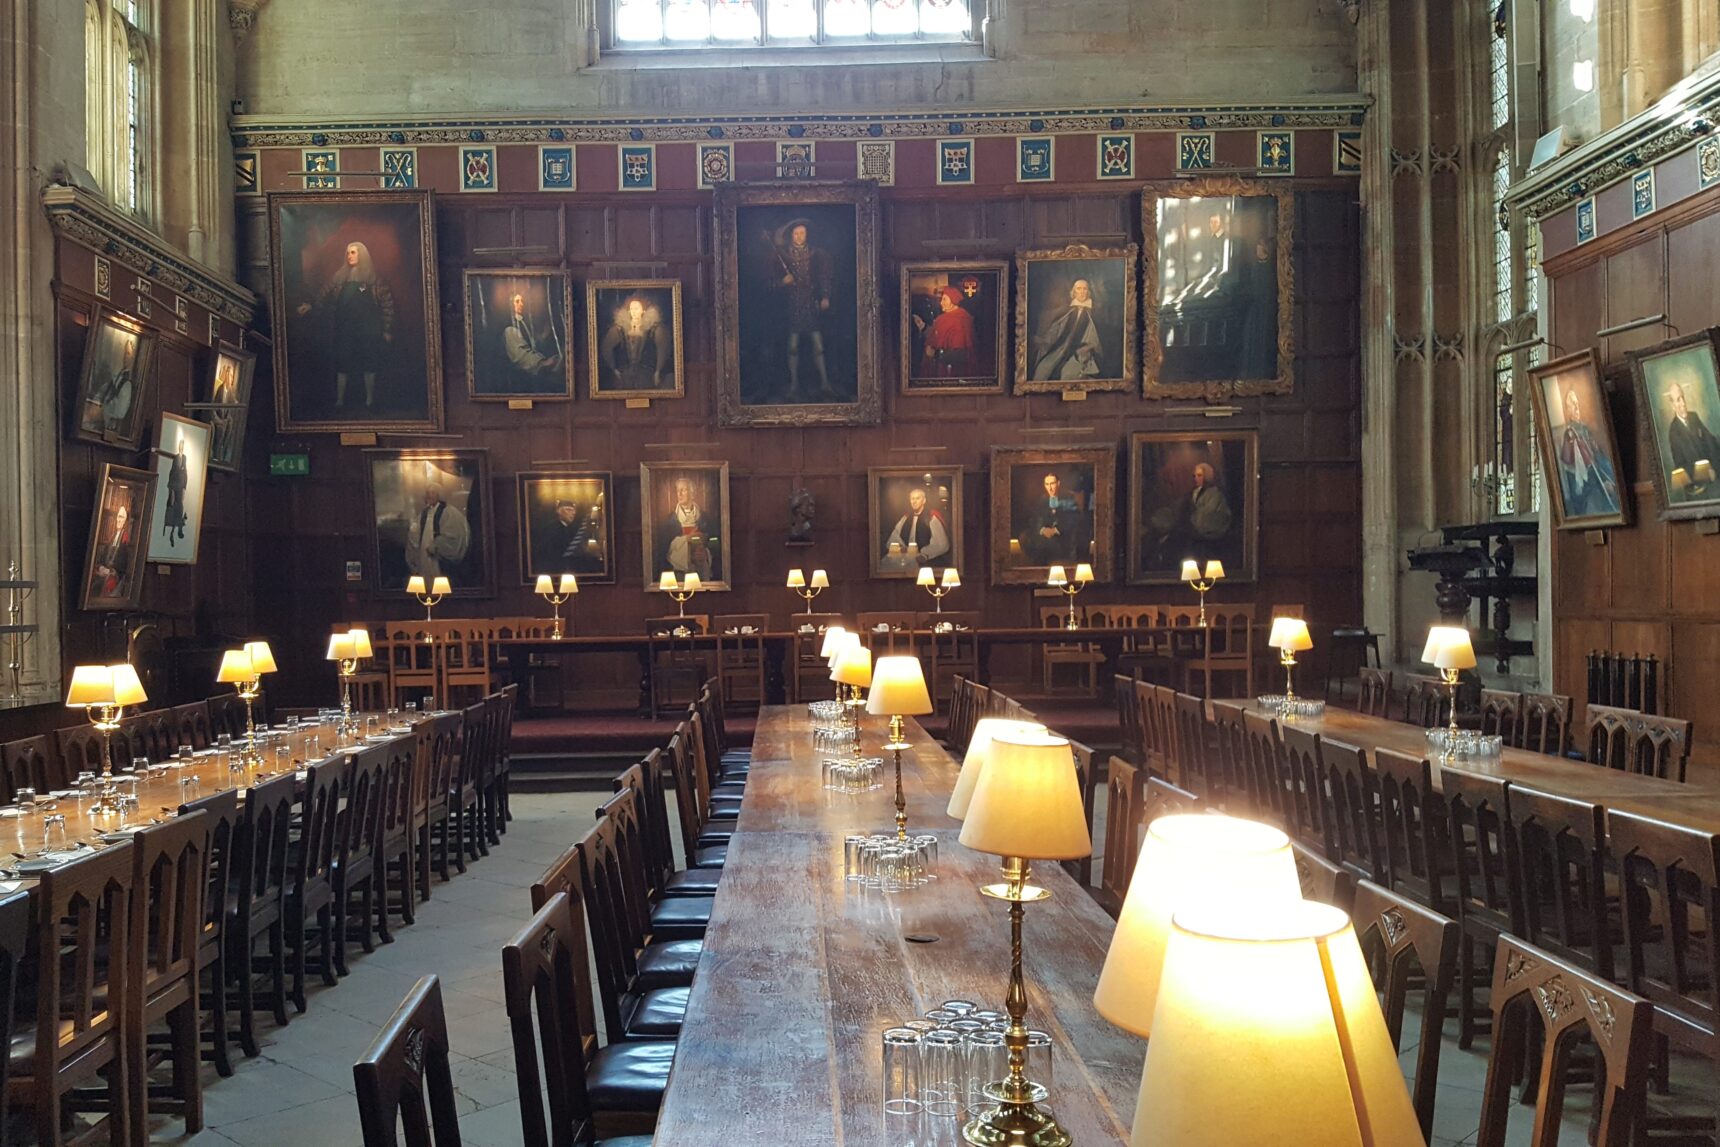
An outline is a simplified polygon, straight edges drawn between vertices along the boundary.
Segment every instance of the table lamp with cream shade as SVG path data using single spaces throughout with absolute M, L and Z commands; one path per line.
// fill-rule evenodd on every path
M 1268 646 L 1279 650 L 1280 662 L 1286 672 L 1286 692 L 1280 718 L 1291 722 L 1295 717 L 1295 700 L 1292 677 L 1296 653 L 1310 650 L 1313 644 L 1305 619 L 1282 616 L 1275 616 L 1268 638 Z
M 935 604 L 935 612 L 942 613 L 942 599 L 961 585 L 959 571 L 954 567 L 946 567 L 943 571 L 941 579 L 930 566 L 919 569 L 916 583 L 933 597 Z
M 835 657 L 845 643 L 849 633 L 844 626 L 833 625 L 826 628 L 822 636 L 819 655 L 827 664 L 833 667 Z
M 551 636 L 552 640 L 561 640 L 564 635 L 560 606 L 579 592 L 576 576 L 570 573 L 562 573 L 557 584 L 548 574 L 541 574 L 536 577 L 535 592 L 553 606 L 553 628 Z
M 856 760 L 861 759 L 859 711 L 865 704 L 861 691 L 869 687 L 872 680 L 872 652 L 860 640 L 858 634 L 849 633 L 844 636 L 843 642 L 833 660 L 830 679 L 837 684 L 839 695 L 843 686 L 848 688 L 848 696 L 842 700 L 850 716 L 853 734 L 849 751 Z
M 1463 670 L 1475 668 L 1477 662 L 1468 630 L 1459 626 L 1434 626 L 1429 629 L 1428 638 L 1422 654 L 1421 660 L 1438 668 L 1449 693 L 1449 718 L 1445 758 L 1448 763 L 1452 758 L 1459 732 L 1457 722 L 1457 692 Z
M 354 726 L 351 699 L 351 682 L 358 669 L 359 662 L 371 658 L 373 653 L 369 631 L 363 627 L 354 627 L 346 631 L 338 632 L 331 635 L 325 659 L 336 662 L 342 685 L 342 728 L 350 731 Z
M 1047 577 L 1047 586 L 1061 590 L 1067 596 L 1069 611 L 1066 628 L 1072 630 L 1079 628 L 1075 608 L 1075 598 L 1078 593 L 1093 581 L 1093 573 L 1090 563 L 1081 563 L 1076 566 L 1072 577 L 1067 574 L 1064 565 L 1052 565 L 1049 569 Z
M 1132 1147 L 1278 1147 L 1287 1143 L 1333 1147 L 1420 1147 L 1425 1141 L 1354 930 L 1343 910 L 1317 902 L 1289 899 L 1273 904 L 1191 906 L 1177 910 L 1167 944 L 1131 1141 Z
M 685 605 L 702 587 L 700 575 L 694 572 L 688 572 L 679 580 L 674 572 L 665 570 L 661 573 L 658 588 L 676 601 L 681 619 L 686 617 Z
M 64 700 L 67 707 L 85 709 L 86 717 L 103 738 L 103 769 L 99 799 L 91 807 L 92 811 L 114 813 L 120 810 L 117 790 L 113 780 L 111 738 L 120 725 L 124 707 L 146 704 L 148 697 L 134 667 L 124 662 L 111 665 L 82 665 L 75 668 Z
M 1301 888 L 1289 839 L 1283 831 L 1260 822 L 1220 815 L 1162 815 L 1149 823 L 1093 999 L 1099 1012 L 1118 1027 L 1149 1038 L 1172 914 L 1186 904 L 1246 904 L 1301 899 Z
M 1047 1087 L 1025 1076 L 1028 1031 L 1024 1023 L 1027 1002 L 1022 959 L 1024 905 L 1050 897 L 1047 890 L 1029 884 L 1032 860 L 1069 861 L 1091 854 L 1091 843 L 1070 741 L 1052 734 L 1021 729 L 1001 729 L 993 734 L 987 763 L 979 775 L 959 839 L 967 847 L 1001 857 L 1003 882 L 981 887 L 982 895 L 1009 903 L 1011 934 L 1011 968 L 1005 1004 L 1010 1023 L 1005 1035 L 1009 1064 L 1007 1077 L 984 1087 L 985 1098 L 997 1106 L 982 1109 L 963 1127 L 963 1139 L 970 1144 L 1065 1147 L 1073 1141 L 1042 1104 L 1048 1097 Z
M 426 588 L 426 579 L 420 575 L 411 575 L 407 583 L 407 592 L 417 598 L 426 608 L 426 625 L 433 623 L 433 608 L 451 593 L 451 583 L 447 576 L 434 576 Z M 433 642 L 433 635 L 426 633 L 426 642 Z
M 261 694 L 261 675 L 278 671 L 271 649 L 266 641 L 252 641 L 237 649 L 224 651 L 217 677 L 217 682 L 235 685 L 237 694 L 245 703 L 247 718 L 247 756 L 255 758 L 257 752 L 254 716 L 254 702 Z
M 1216 584 L 1226 576 L 1222 561 L 1214 559 L 1207 560 L 1203 566 L 1193 558 L 1183 560 L 1180 578 L 1198 593 L 1200 605 L 1197 626 L 1205 628 L 1208 624 L 1205 608 L 1205 596 Z
M 803 569 L 795 568 L 788 571 L 786 586 L 792 590 L 806 602 L 806 615 L 812 615 L 812 602 L 821 592 L 829 587 L 828 572 L 822 569 L 813 570 L 809 580 Z
M 889 716 L 889 740 L 884 747 L 893 753 L 895 770 L 895 819 L 898 841 L 905 841 L 907 820 L 901 768 L 902 752 L 910 746 L 905 740 L 904 717 L 931 714 L 934 710 L 919 659 L 910 655 L 891 655 L 878 658 L 872 669 L 866 707 L 868 714 Z
M 1047 728 L 1039 723 L 999 717 L 984 717 L 976 722 L 971 733 L 961 768 L 946 809 L 947 815 L 958 820 L 965 819 L 978 781 L 989 760 L 994 739 L 998 734 L 1013 731 L 1043 734 L 1048 732 Z

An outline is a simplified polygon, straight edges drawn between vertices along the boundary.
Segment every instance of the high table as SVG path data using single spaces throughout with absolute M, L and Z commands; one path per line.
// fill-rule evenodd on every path
M 865 718 L 862 728 L 866 753 L 887 758 L 880 789 L 856 795 L 826 791 L 805 707 L 768 707 L 760 712 L 747 787 L 715 902 L 654 1142 L 700 1147 L 722 1143 L 871 1145 L 882 1134 L 881 1032 L 954 998 L 1003 1011 L 1009 964 L 1007 907 L 979 895 L 979 884 L 998 880 L 998 859 L 958 845 L 959 824 L 943 813 L 959 765 L 912 720 L 902 766 L 910 832 L 940 836 L 936 881 L 909 891 L 887 895 L 844 880 L 844 835 L 893 829 L 894 788 L 883 719 Z M 1146 1044 L 1101 1019 L 1091 1000 L 1114 924 L 1059 866 L 1047 863 L 1034 866 L 1034 881 L 1054 894 L 1027 909 L 1025 947 L 1029 1027 L 1046 1030 L 1054 1040 L 1053 1110 L 1078 1145 L 1127 1142 Z
M 1720 832 L 1720 783 L 1671 781 L 1509 746 L 1497 757 L 1463 757 L 1450 764 L 1461 772 L 1498 777 L 1528 788 L 1603 805 L 1609 810 L 1643 815 L 1707 832 Z M 1328 706 L 1321 718 L 1297 717 L 1294 727 L 1370 751 L 1383 748 L 1432 761 L 1434 788 L 1443 792 L 1441 755 L 1429 745 L 1423 727 Z

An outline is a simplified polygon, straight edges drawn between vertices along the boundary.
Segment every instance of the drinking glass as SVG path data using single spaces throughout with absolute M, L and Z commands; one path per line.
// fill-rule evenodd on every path
M 957 1032 L 965 1036 L 989 1031 L 988 1026 L 984 1023 L 969 1017 L 950 1021 L 944 1026 L 949 1030 Z
M 925 1014 L 925 1018 L 935 1022 L 942 1028 L 952 1021 L 963 1017 L 961 1013 L 948 1011 L 941 1008 L 930 1010 Z
M 29 787 L 15 789 L 15 801 L 21 809 L 28 810 L 35 804 L 37 796 L 36 789 Z
M 1045 1031 L 1029 1030 L 1025 1066 L 1025 1074 L 1030 1081 L 1040 1084 L 1049 1091 L 1053 1091 L 1053 1050 L 1051 1037 Z
M 70 846 L 67 832 L 67 819 L 65 813 L 47 812 L 43 818 L 43 853 L 66 849 Z
M 216 742 L 217 747 L 224 750 L 230 749 L 233 741 L 231 734 L 227 733 L 221 733 L 217 735 Z
M 386 720 L 389 727 L 395 727 L 399 725 L 400 711 L 399 707 L 390 706 L 385 711 Z
M 294 765 L 291 746 L 287 744 L 276 745 L 275 754 L 275 770 L 276 774 L 294 771 Z
M 149 759 L 145 756 L 135 756 L 131 759 L 129 772 L 134 775 L 147 774 L 149 763 Z
M 971 1016 L 977 1009 L 978 1005 L 971 1001 L 963 999 L 952 999 L 944 1001 L 939 1005 L 942 1010 L 954 1013 L 958 1016 L 964 1017 Z
M 286 730 L 290 733 L 296 731 L 300 724 L 300 717 L 296 715 L 290 715 L 285 718 L 284 722 Z
M 923 1035 L 927 1032 L 937 1030 L 941 1025 L 934 1021 L 922 1018 L 905 1021 L 901 1026 L 915 1031 Z
M 419 708 L 417 701 L 407 701 L 404 706 L 409 720 L 416 716 Z
M 992 1103 L 983 1095 L 986 1085 L 1003 1080 L 1008 1076 L 1008 1053 L 1005 1037 L 1000 1033 L 989 1031 L 977 1031 L 964 1035 L 967 1116 L 973 1117 Z
M 179 778 L 180 796 L 181 805 L 192 803 L 200 798 L 200 779 L 195 773 L 185 773 Z
M 966 1088 L 964 1038 L 957 1033 L 941 1029 L 923 1034 L 919 1042 L 919 1065 L 922 1109 L 930 1119 L 956 1119 L 961 1112 Z
M 365 722 L 365 734 L 367 739 L 376 735 L 378 731 L 378 717 L 374 714 L 366 715 Z
M 980 1021 L 989 1026 L 999 1023 L 1004 1023 L 1007 1027 L 1008 1017 L 1004 1012 L 986 1009 L 971 1012 L 968 1018 Z
M 883 1069 L 883 1101 L 885 1141 L 891 1147 L 912 1147 L 920 1106 L 919 1062 L 921 1033 L 905 1027 L 894 1027 L 884 1031 L 882 1037 Z
M 861 859 L 862 851 L 866 838 L 858 835 L 847 835 L 844 840 L 845 879 L 857 882 L 861 880 Z

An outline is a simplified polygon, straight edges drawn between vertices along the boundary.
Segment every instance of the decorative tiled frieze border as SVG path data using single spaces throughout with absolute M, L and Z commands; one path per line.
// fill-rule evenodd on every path
M 43 190 L 43 206 L 56 233 L 131 269 L 243 327 L 250 326 L 257 303 L 256 297 L 241 285 L 202 268 L 166 248 L 158 238 L 118 214 L 101 200 L 71 186 L 53 185 Z
M 1139 131 L 1334 128 L 1359 126 L 1370 104 L 1365 97 L 1359 95 L 1271 104 L 1157 105 L 1046 109 L 748 116 L 578 117 L 403 117 L 392 119 L 291 119 L 262 115 L 239 115 L 230 121 L 235 146 L 308 148 L 446 143 L 666 142 L 708 140 L 923 138 L 957 136 L 1002 136 Z

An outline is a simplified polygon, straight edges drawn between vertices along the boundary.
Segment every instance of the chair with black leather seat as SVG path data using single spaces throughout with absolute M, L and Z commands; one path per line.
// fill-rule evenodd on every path
M 675 1054 L 673 1041 L 622 1041 L 599 1047 L 591 987 L 587 978 L 589 962 L 583 904 L 577 895 L 558 891 L 502 950 L 503 980 L 520 1096 L 523 1147 L 560 1147 L 574 1143 L 601 1144 L 611 1147 L 648 1147 Z
M 1133 874 L 1137 856 L 1146 773 L 1121 757 L 1110 756 L 1107 766 L 1106 787 L 1107 791 L 1105 827 L 1099 886 L 1091 891 L 1095 899 L 1106 912 L 1114 917 L 1119 915 Z
M 284 900 L 285 935 L 292 962 L 291 998 L 299 1013 L 307 1011 L 306 976 L 313 962 L 309 953 L 313 928 L 319 950 L 315 965 L 326 987 L 338 983 L 335 956 L 337 922 L 333 872 L 340 841 L 340 812 L 351 774 L 350 760 L 343 755 L 308 765 L 297 839 L 290 845 L 288 879 Z
M 197 939 L 197 966 L 199 973 L 208 972 L 207 987 L 202 997 L 209 1020 L 210 1044 L 207 1055 L 222 1077 L 231 1076 L 234 1070 L 229 1051 L 227 931 L 233 892 L 238 881 L 237 863 L 241 813 L 238 789 L 226 789 L 180 807 L 180 814 L 200 813 L 204 818 L 208 875 L 202 922 Z
M 698 704 L 708 712 L 714 748 L 713 783 L 719 784 L 737 780 L 744 782 L 750 770 L 752 751 L 750 747 L 738 747 L 731 744 L 726 720 L 726 702 L 720 689 L 710 684 L 701 692 Z
M 686 866 L 693 869 L 721 868 L 726 857 L 728 834 L 718 832 L 706 838 L 704 831 L 705 818 L 687 746 L 689 735 L 688 727 L 683 723 L 671 737 L 664 751 L 664 757 L 669 766 L 674 789 L 684 857 Z
M 132 1078 L 130 1127 L 147 1127 L 149 1112 L 164 1112 L 183 1116 L 186 1135 L 196 1134 L 204 1126 L 200 1068 L 199 959 L 208 878 L 206 817 L 193 811 L 136 832 L 131 849 L 134 867 L 129 939 L 134 977 L 125 1012 L 128 1071 Z M 165 1086 L 150 1084 L 152 1062 L 149 1029 L 164 1022 L 167 1026 L 166 1055 L 172 1078 Z
M 233 911 L 226 925 L 228 946 L 227 959 L 236 983 L 237 1038 L 247 1057 L 261 1054 L 255 1027 L 255 1013 L 259 1003 L 255 980 L 260 971 L 269 977 L 269 987 L 262 999 L 279 1027 L 288 1024 L 286 962 L 285 904 L 292 812 L 296 797 L 296 777 L 286 773 L 254 786 L 247 792 L 237 838 L 235 868 L 239 877 L 233 895 Z M 256 954 L 257 939 L 266 939 L 267 953 L 259 959 Z
M 640 844 L 644 859 L 645 889 L 650 900 L 662 897 L 713 895 L 721 876 L 721 868 L 681 869 L 675 868 L 659 771 L 661 767 L 661 750 L 654 750 L 645 759 L 623 771 L 613 782 L 614 792 L 630 791 L 635 793 L 640 822 Z
M 518 683 L 509 683 L 499 691 L 500 703 L 498 722 L 496 785 L 495 789 L 497 832 L 505 835 L 512 818 L 510 797 L 512 733 L 518 706 L 519 688 Z
M 1295 724 L 1279 723 L 1279 734 L 1282 747 L 1278 757 L 1280 769 L 1279 783 L 1285 795 L 1285 829 L 1292 838 L 1328 854 L 1324 799 L 1322 795 L 1319 736 Z
M 693 931 L 707 926 L 711 906 L 710 893 L 700 896 L 692 890 L 666 901 L 657 901 L 648 895 L 642 861 L 643 829 L 638 816 L 637 791 L 624 786 L 598 809 L 599 818 L 615 818 L 615 839 L 625 900 L 622 904 L 623 952 L 629 991 L 637 993 L 661 988 L 684 987 L 691 983 L 703 950 L 703 940 Z
M 1243 726 L 1246 749 L 1244 765 L 1253 818 L 1282 827 L 1290 823 L 1286 810 L 1289 799 L 1288 791 L 1283 787 L 1283 772 L 1279 759 L 1283 752 L 1278 723 L 1272 716 L 1246 709 L 1243 714 Z
M 1476 953 L 1492 951 L 1504 934 L 1523 935 L 1514 880 L 1518 868 L 1509 809 L 1509 782 L 1444 766 L 1440 773 L 1448 818 L 1445 838 L 1450 846 L 1454 870 L 1457 918 L 1462 931 L 1459 952 L 1458 977 L 1459 1047 L 1467 1049 L 1482 1026 L 1482 1018 L 1476 1014 L 1475 989 L 1484 984 L 1488 966 Z
M 1356 884 L 1351 911 L 1357 935 L 1373 975 L 1394 1049 L 1402 1051 L 1405 1010 L 1412 984 L 1418 981 L 1422 990 L 1414 1076 L 1411 1085 L 1412 1098 L 1425 1139 L 1431 1143 L 1440 1056 L 1447 1004 L 1455 975 L 1460 931 L 1455 921 L 1371 881 L 1363 879 Z
M 377 911 L 379 873 L 378 856 L 389 744 L 378 744 L 349 755 L 349 773 L 345 803 L 337 821 L 337 842 L 331 874 L 334 933 L 334 961 L 337 974 L 348 974 L 346 946 L 355 937 L 366 954 L 374 950 L 372 938 Z
M 1319 738 L 1319 776 L 1313 794 L 1326 802 L 1323 814 L 1328 857 L 1359 878 L 1383 883 L 1389 878 L 1383 845 L 1378 783 L 1360 748 L 1331 738 Z
M 0 744 L 0 791 L 0 798 L 10 802 L 18 788 L 35 788 L 39 793 L 59 786 L 47 784 L 47 777 L 58 774 L 58 765 L 50 759 L 57 753 L 53 738 L 47 734 L 34 736 Z
M 459 1116 L 451 1073 L 450 1048 L 439 980 L 434 974 L 421 977 L 379 1032 L 376 1040 L 352 1067 L 364 1147 L 461 1147 Z
M 681 735 L 681 754 L 698 815 L 698 842 L 701 847 L 726 846 L 735 829 L 741 798 L 727 794 L 719 800 L 713 796 L 704 764 L 705 752 L 701 721 L 690 720 L 683 723 L 676 732 Z
M 1372 756 L 1381 814 L 1381 841 L 1388 878 L 1387 887 L 1449 917 L 1456 911 L 1452 897 L 1449 852 L 1444 839 L 1450 818 L 1433 786 L 1431 764 L 1427 758 L 1399 753 L 1389 749 L 1377 748 Z
M 1209 731 L 1208 772 L 1218 778 L 1217 786 L 1226 796 L 1226 810 L 1233 815 L 1254 816 L 1255 800 L 1249 781 L 1248 754 L 1249 750 L 1245 720 L 1246 708 L 1241 704 L 1216 700 L 1210 703 L 1212 718 Z
M 60 958 L 35 961 L 37 979 L 33 1024 L 13 1033 L 5 1101 L 8 1114 L 27 1110 L 33 1119 L 38 1147 L 90 1142 L 105 1129 L 116 1146 L 142 1141 L 143 1131 L 132 1127 L 134 1077 L 125 1046 L 124 1017 L 130 1013 L 133 984 L 138 977 L 130 935 L 134 881 L 133 852 L 128 848 L 109 848 L 44 873 L 33 892 L 35 948 L 59 952 Z M 65 1131 L 70 1110 L 105 1110 L 106 1126 L 68 1139 Z M 73 1094 L 100 1077 L 106 1079 L 105 1095 L 88 1099 Z
M 582 880 L 595 961 L 597 993 L 611 1040 L 674 1038 L 680 1034 L 688 996 L 686 987 L 633 991 L 635 927 L 629 917 L 630 905 L 618 822 L 606 815 L 579 841 Z M 703 907 L 708 920 L 709 901 L 701 898 L 664 901 L 661 906 L 684 910 L 690 906 Z M 694 935 L 657 936 L 653 930 L 650 939 L 702 938 L 702 924 Z
M 1514 784 L 1510 787 L 1508 802 L 1517 868 L 1513 882 L 1520 896 L 1520 921 L 1523 939 L 1610 980 L 1614 980 L 1614 940 L 1606 881 L 1606 810 L 1597 802 L 1551 794 Z
M 433 719 L 429 733 L 430 741 L 429 766 L 422 778 L 422 786 L 414 804 L 414 823 L 420 880 L 419 897 L 426 900 L 431 896 L 431 855 L 435 849 L 437 874 L 444 881 L 451 879 L 450 862 L 450 795 L 457 783 L 464 717 L 458 713 L 445 713 Z
M 415 922 L 415 861 L 412 811 L 420 753 L 428 753 L 428 737 L 404 736 L 387 743 L 380 793 L 381 820 L 375 864 L 377 932 L 384 943 L 393 943 L 391 919 L 397 912 L 404 926 Z

